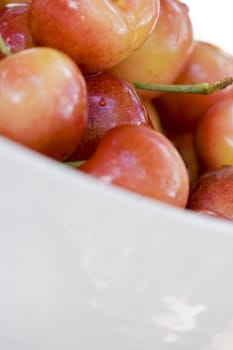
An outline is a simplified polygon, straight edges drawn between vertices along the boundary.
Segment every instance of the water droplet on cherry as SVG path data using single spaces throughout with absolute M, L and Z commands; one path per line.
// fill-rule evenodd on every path
M 100 106 L 105 106 L 106 104 L 105 98 L 101 97 L 99 103 Z

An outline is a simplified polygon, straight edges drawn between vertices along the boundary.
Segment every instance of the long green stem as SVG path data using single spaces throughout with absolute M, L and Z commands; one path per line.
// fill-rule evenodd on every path
M 4 56 L 10 56 L 11 54 L 11 53 L 4 40 L 2 37 L 1 33 L 0 36 L 0 50 Z
M 162 92 L 184 93 L 191 94 L 211 94 L 218 91 L 223 89 L 233 84 L 233 77 L 227 77 L 224 79 L 220 80 L 213 83 L 208 83 L 208 82 L 197 84 L 185 85 L 171 84 L 173 85 L 165 84 L 154 84 L 138 82 L 132 82 L 136 89 L 137 88 L 147 90 Z M 0 50 L 4 56 L 10 56 L 11 53 L 1 34 L 0 35 Z
M 137 88 L 147 90 L 163 92 L 185 93 L 190 94 L 211 94 L 218 91 L 223 89 L 232 84 L 233 84 L 233 77 L 227 77 L 227 78 L 217 81 L 213 83 L 204 83 L 189 85 L 179 85 L 153 84 L 137 82 L 133 82 L 133 85 Z

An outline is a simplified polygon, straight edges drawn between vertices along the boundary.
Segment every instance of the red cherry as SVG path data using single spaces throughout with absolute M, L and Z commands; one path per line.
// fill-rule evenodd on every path
M 112 129 L 107 132 L 96 151 L 90 159 L 79 168 L 81 170 L 100 179 L 106 183 L 116 185 L 145 196 L 162 201 L 169 204 L 184 208 L 187 202 L 189 187 L 188 175 L 183 160 L 171 142 L 162 134 L 152 129 L 140 126 L 128 125 L 124 125 Z
M 71 153 L 83 135 L 87 121 L 87 95 L 85 81 L 79 69 L 76 65 L 69 57 L 58 51 L 50 48 L 32 48 L 20 52 L 3 59 L 0 62 L 0 134 L 13 140 L 34 150 L 57 159 L 61 160 Z
M 217 169 L 225 165 L 229 165 L 233 166 L 233 98 L 226 98 L 221 101 L 216 103 L 209 108 L 200 120 L 195 133 L 195 139 L 196 149 L 204 169 L 209 170 Z
M 181 131 L 194 131 L 199 121 L 208 108 L 213 104 L 229 96 L 233 97 L 233 84 L 227 88 L 209 95 L 193 94 L 186 94 L 166 93 L 161 95 L 155 102 L 161 118 L 162 125 L 165 129 Z M 218 47 L 205 42 L 196 42 L 191 56 L 185 68 L 176 81 L 175 84 L 197 84 L 205 82 L 214 82 L 232 76 L 233 68 L 233 56 L 223 51 Z
M 230 220 L 228 218 L 224 216 L 224 215 L 212 210 L 200 209 L 195 209 L 194 211 L 197 213 L 204 215 L 210 216 L 213 217 L 220 219 Z
M 224 216 L 230 220 L 233 220 L 233 167 L 227 166 L 214 171 L 210 171 L 202 175 L 192 190 L 189 199 L 188 208 L 195 210 L 202 210 L 213 211 L 218 213 Z
M 11 53 L 15 53 L 27 48 L 34 47 L 33 42 L 29 30 L 27 18 L 28 12 L 28 5 L 24 4 L 20 5 L 11 5 L 10 7 L 6 7 L 0 10 L 0 33 L 2 37 L 9 49 Z M 0 52 L 0 58 L 3 58 L 5 56 Z
M 125 81 L 115 77 L 108 73 L 103 72 L 103 73 L 86 77 L 87 90 L 88 94 L 88 124 L 84 136 L 76 149 L 71 155 L 70 160 L 84 160 L 89 159 L 97 147 L 102 138 L 108 130 L 116 126 L 130 124 L 152 127 L 146 110 L 139 98 L 133 85 Z

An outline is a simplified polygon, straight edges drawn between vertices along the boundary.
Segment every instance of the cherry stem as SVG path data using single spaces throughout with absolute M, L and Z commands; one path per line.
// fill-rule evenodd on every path
M 75 168 L 77 168 L 83 164 L 84 163 L 86 162 L 83 160 L 79 160 L 81 161 L 72 161 L 64 162 L 65 165 Z
M 178 85 L 154 84 L 150 84 L 138 82 L 133 82 L 134 87 L 137 88 L 147 90 L 165 92 L 181 93 L 194 94 L 211 94 L 218 91 L 223 89 L 232 84 L 233 84 L 233 77 L 227 77 L 227 78 L 217 81 L 213 83 L 204 83 L 188 85 Z
M 10 56 L 11 54 L 11 53 L 1 34 L 0 35 L 0 50 L 4 56 Z

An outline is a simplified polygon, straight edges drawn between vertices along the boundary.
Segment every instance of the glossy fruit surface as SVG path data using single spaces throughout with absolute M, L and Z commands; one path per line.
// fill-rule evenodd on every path
M 229 200 L 225 194 L 230 192 L 229 179 L 219 185 L 215 178 L 224 178 L 229 169 L 224 167 L 224 174 L 218 168 L 223 165 L 233 165 L 232 153 L 233 135 L 233 86 L 207 96 L 202 96 L 200 85 L 194 94 L 167 93 L 144 91 L 140 83 L 173 84 L 191 85 L 206 82 L 210 83 L 233 75 L 233 57 L 217 47 L 206 42 L 194 41 L 188 7 L 179 0 L 35 0 L 14 4 L 5 0 L 3 8 L 0 1 L 0 50 L 2 54 L 0 65 L 0 134 L 43 154 L 76 167 L 81 163 L 80 170 L 105 182 L 171 205 L 187 208 L 188 197 L 190 209 L 209 215 L 230 217 Z M 200 201 L 204 186 L 197 187 L 210 173 L 198 178 L 207 169 L 216 169 L 219 175 L 211 174 L 211 183 L 215 182 L 210 195 L 206 189 Z M 220 206 L 222 201 L 224 209 L 221 213 L 218 207 L 202 207 L 210 198 Z M 233 79 L 229 78 L 226 83 L 231 84 Z M 31 49 L 26 49 L 34 45 L 38 47 Z M 192 190 L 189 198 L 189 186 Z
M 162 132 L 162 129 L 159 115 L 154 105 L 151 100 L 151 99 L 143 97 L 141 97 L 141 101 L 146 109 L 149 116 L 150 121 L 154 129 L 158 131 Z
M 170 84 L 174 82 L 184 67 L 192 51 L 193 45 L 192 25 L 187 6 L 178 0 L 161 0 L 160 13 L 158 22 L 152 33 L 143 45 L 125 60 L 111 69 L 111 72 L 124 79 L 131 81 L 135 81 L 147 83 L 157 83 Z M 142 90 L 140 90 L 140 94 L 151 98 L 159 95 L 161 93 Z
M 66 0 L 32 0 L 29 13 L 29 21 L 32 34 L 36 41 L 42 45 L 50 46 L 62 50 L 76 61 L 83 70 L 90 72 L 95 72 L 104 70 L 113 66 L 128 56 L 145 41 L 156 24 L 159 12 L 159 0 L 123 0 L 119 1 L 105 0 L 78 0 L 74 1 Z
M 69 57 L 51 48 L 32 48 L 13 55 L 0 61 L 0 135 L 5 136 L 32 149 L 57 159 L 62 159 L 68 155 L 76 146 L 84 131 L 87 120 L 87 98 L 85 82 L 83 77 L 79 69 Z
M 203 167 L 210 170 L 217 169 L 225 165 L 233 165 L 233 98 L 229 98 L 221 101 L 217 103 L 210 107 L 201 119 L 198 125 L 195 135 L 195 139 L 196 149 L 200 159 Z
M 33 42 L 29 31 L 27 19 L 28 9 L 28 5 L 24 4 L 20 5 L 17 5 L 0 9 L 0 33 L 2 37 L 7 45 L 11 53 L 15 53 L 27 48 L 33 47 Z M 0 58 L 4 57 L 0 50 Z
M 193 211 L 195 211 L 195 212 L 200 214 L 209 216 L 213 217 L 217 219 L 221 219 L 230 220 L 228 219 L 223 215 L 215 211 L 202 209 L 198 210 L 199 209 Z
M 114 128 L 109 131 L 102 140 L 94 155 L 86 162 L 79 169 L 87 173 L 100 179 L 106 183 L 116 185 L 145 196 L 162 201 L 169 204 L 184 208 L 186 206 L 189 190 L 188 175 L 183 160 L 170 141 L 162 134 L 152 129 L 139 126 L 126 125 Z
M 227 96 L 233 96 L 233 87 L 231 86 L 223 90 L 209 95 L 164 93 L 155 103 L 161 117 L 163 127 L 166 129 L 173 129 L 187 131 L 191 131 L 195 129 L 200 119 L 207 109 L 213 104 Z M 178 78 L 175 83 L 178 84 L 196 84 L 204 82 L 212 82 L 232 76 L 233 68 L 233 56 L 221 50 L 220 48 L 205 42 L 201 42 L 197 41 L 195 45 L 194 49 L 185 69 Z
M 31 2 L 31 0 L 0 0 L 0 8 L 3 7 L 8 6 L 6 5 L 19 4 L 26 4 Z
M 88 122 L 87 127 L 81 141 L 76 149 L 70 157 L 70 160 L 85 160 L 90 158 L 90 157 L 96 149 L 99 143 L 108 130 L 116 126 L 128 124 L 152 127 L 146 110 L 139 98 L 132 84 L 117 78 L 108 73 L 105 72 L 85 77 L 87 87 L 88 97 Z
M 218 213 L 222 215 L 231 220 L 233 220 L 233 167 L 228 166 L 217 170 L 208 172 L 201 177 L 191 192 L 189 200 L 188 207 L 193 210 L 202 210 L 213 211 Z
M 169 135 L 169 138 L 175 146 L 181 155 L 186 165 L 188 171 L 190 183 L 191 186 L 196 182 L 199 176 L 199 161 L 196 152 L 194 141 L 194 134 L 191 132 L 184 132 L 186 133 L 181 133 L 177 134 Z

